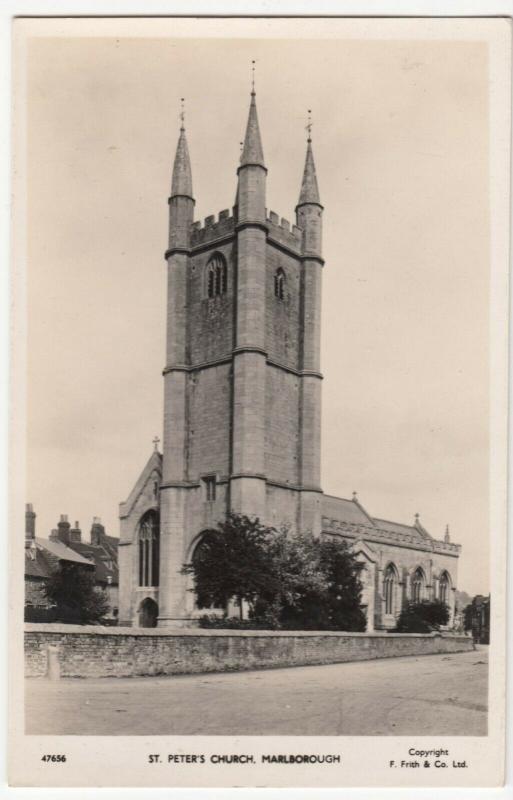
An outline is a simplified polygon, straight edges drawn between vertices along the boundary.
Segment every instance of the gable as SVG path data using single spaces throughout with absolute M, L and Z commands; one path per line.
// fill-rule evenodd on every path
M 157 482 L 159 487 L 162 476 L 162 456 L 159 452 L 155 450 L 146 464 L 126 501 L 120 503 L 119 510 L 120 519 L 130 516 L 142 494 L 149 488 L 153 495 L 153 483 Z M 158 492 L 154 500 L 153 506 L 158 505 Z

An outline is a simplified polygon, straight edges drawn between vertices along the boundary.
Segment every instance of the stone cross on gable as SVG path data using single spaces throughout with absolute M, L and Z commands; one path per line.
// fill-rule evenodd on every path
M 154 450 L 157 451 L 158 451 L 158 445 L 160 441 L 160 438 L 157 436 L 156 435 L 152 441 L 152 442 L 154 445 Z

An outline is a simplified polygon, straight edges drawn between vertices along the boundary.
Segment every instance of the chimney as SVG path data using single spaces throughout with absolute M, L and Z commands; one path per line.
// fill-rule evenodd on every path
M 105 529 L 101 522 L 101 519 L 98 517 L 93 517 L 93 521 L 90 534 L 91 544 L 98 546 L 102 544 L 102 541 L 105 534 Z
M 25 538 L 27 542 L 35 540 L 35 526 L 36 514 L 33 510 L 33 506 L 30 502 L 26 504 L 25 519 Z
M 57 528 L 53 528 L 55 529 L 52 529 L 50 535 L 49 534 L 49 539 L 52 541 L 57 541 L 59 540 L 59 536 Z
M 75 521 L 74 527 L 70 529 L 69 536 L 69 541 L 72 543 L 81 543 L 81 530 L 79 526 L 79 522 Z
M 57 527 L 58 532 L 57 537 L 61 542 L 67 545 L 70 540 L 70 524 L 68 520 L 68 516 L 64 514 L 61 514 Z

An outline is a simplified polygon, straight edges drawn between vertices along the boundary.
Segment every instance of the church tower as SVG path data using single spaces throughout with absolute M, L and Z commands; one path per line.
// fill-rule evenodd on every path
M 169 244 L 166 256 L 168 274 L 166 363 L 164 370 L 164 423 L 163 454 L 154 451 L 129 499 L 121 505 L 120 578 L 120 623 L 140 624 L 142 609 L 161 626 L 188 625 L 197 612 L 189 578 L 179 573 L 183 564 L 189 562 L 205 531 L 215 526 L 229 510 L 259 517 L 264 523 L 321 534 L 320 444 L 320 330 L 322 254 L 321 249 L 322 215 L 310 133 L 294 225 L 266 208 L 266 168 L 253 87 L 237 179 L 235 207 L 195 223 L 191 166 L 183 118 L 175 157 L 169 203 Z M 153 534 L 147 522 L 149 513 L 153 515 Z

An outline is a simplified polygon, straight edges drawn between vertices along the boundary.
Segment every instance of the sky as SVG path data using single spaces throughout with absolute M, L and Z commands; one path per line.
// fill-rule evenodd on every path
M 175 38 L 171 30 L 159 31 L 157 19 L 151 37 L 114 36 L 29 39 L 27 62 L 27 202 L 28 306 L 27 501 L 35 505 L 38 535 L 46 537 L 64 512 L 88 534 L 93 516 L 101 516 L 109 534 L 118 535 L 118 504 L 127 497 L 162 430 L 167 225 L 172 164 L 178 135 L 180 99 L 184 95 L 197 220 L 234 204 L 236 170 L 249 104 L 251 58 L 256 60 L 257 106 L 268 174 L 266 207 L 293 221 L 305 155 L 307 109 L 312 109 L 312 138 L 324 216 L 322 342 L 322 486 L 326 493 L 350 498 L 353 489 L 371 515 L 412 524 L 415 512 L 432 536 L 442 539 L 446 524 L 462 548 L 458 586 L 471 594 L 488 591 L 489 525 L 489 271 L 488 82 L 486 45 L 478 41 L 361 38 L 357 39 Z

